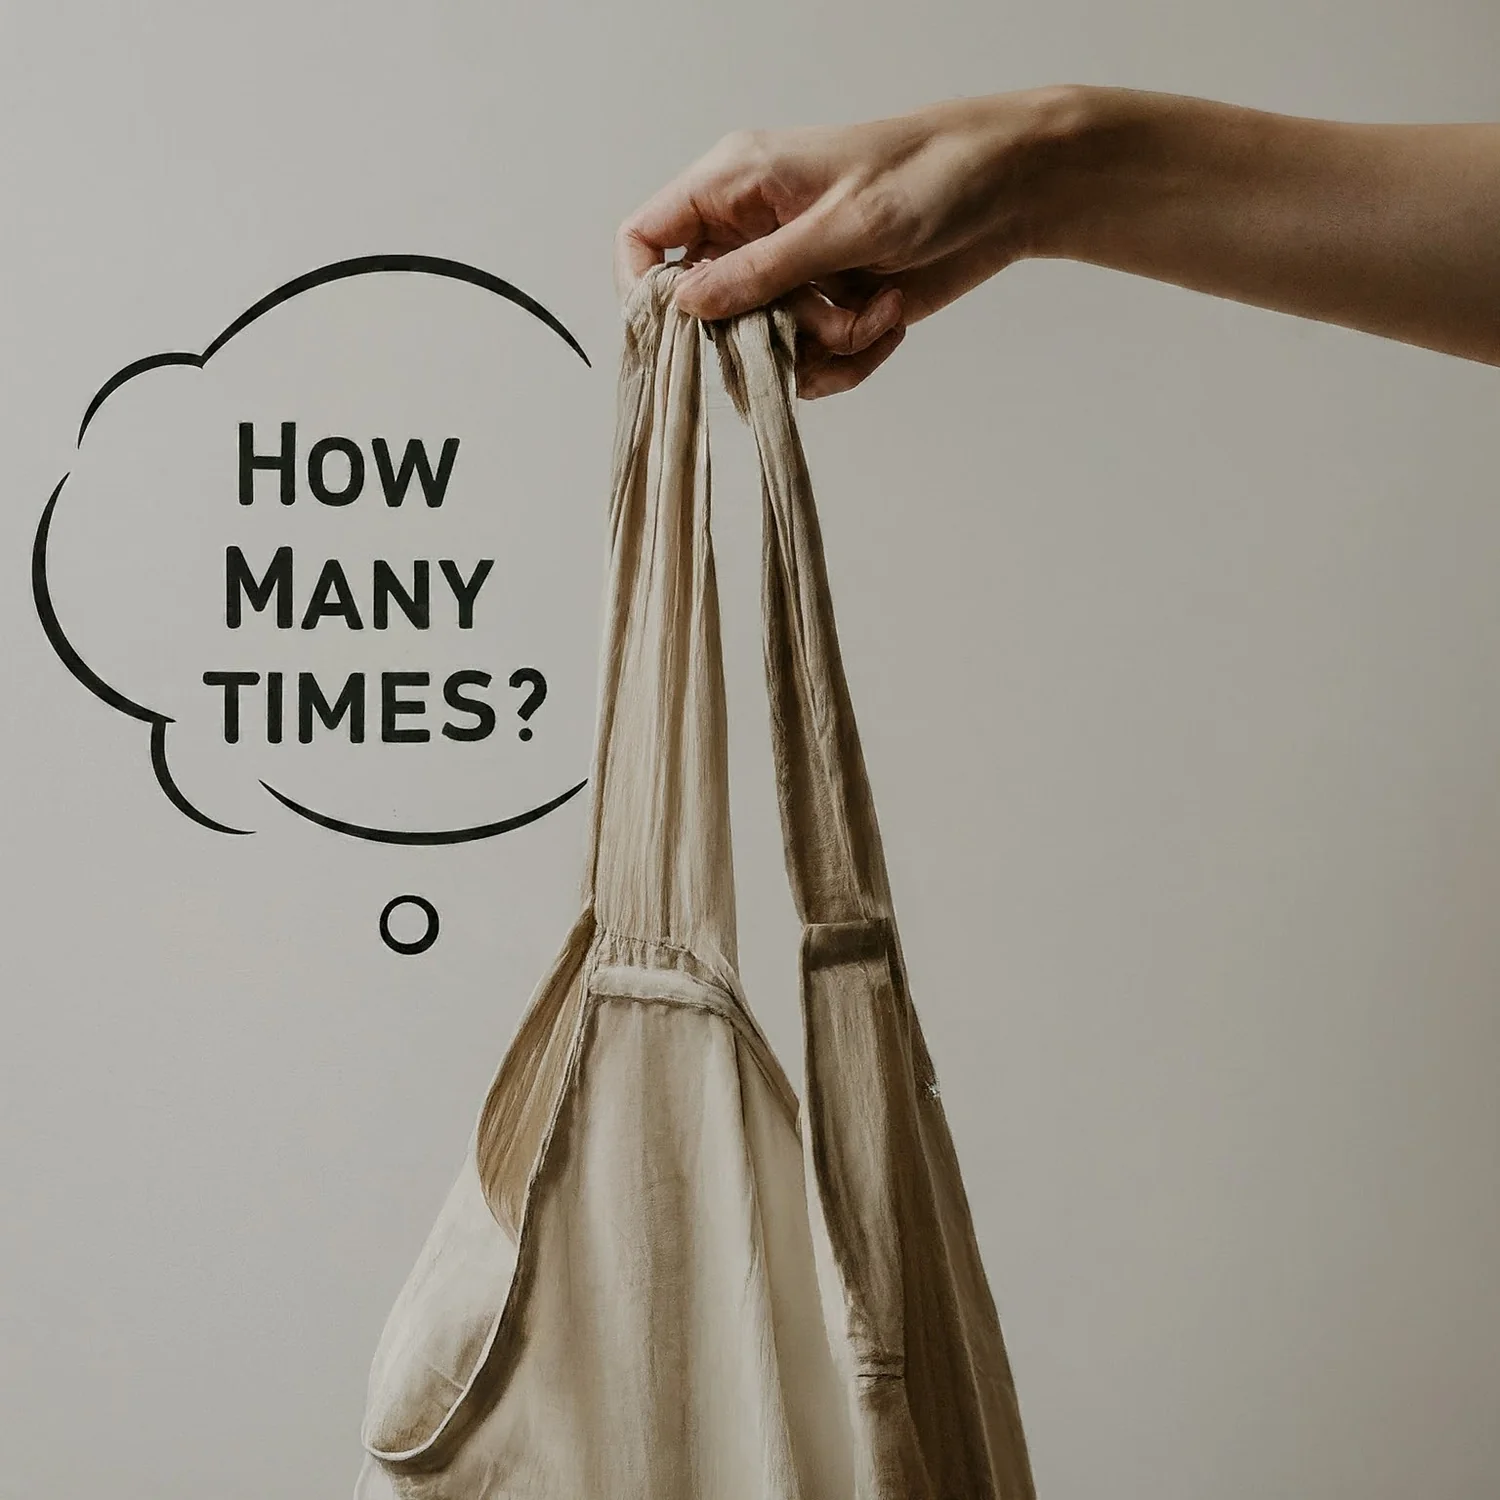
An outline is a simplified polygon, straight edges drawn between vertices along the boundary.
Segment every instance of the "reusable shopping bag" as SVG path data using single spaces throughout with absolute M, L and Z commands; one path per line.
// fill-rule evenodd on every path
M 761 311 L 707 327 L 678 312 L 670 297 L 678 267 L 656 267 L 626 304 L 610 519 L 611 550 L 584 910 L 536 992 L 486 1097 L 456 1181 L 386 1323 L 370 1373 L 360 1494 L 442 1500 L 1028 1500 L 1034 1495 L 1012 1375 L 928 1051 L 909 995 L 874 810 L 837 642 L 816 512 L 794 414 L 793 324 L 786 313 Z M 806 1092 L 801 1105 L 752 1014 L 737 976 L 724 685 L 710 524 L 704 348 L 715 346 L 727 390 L 752 429 L 763 474 L 763 639 L 787 872 L 803 927 L 799 956 Z

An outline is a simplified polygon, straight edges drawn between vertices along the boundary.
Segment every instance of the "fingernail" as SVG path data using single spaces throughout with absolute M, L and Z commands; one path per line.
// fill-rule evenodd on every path
M 883 335 L 899 323 L 902 312 L 902 297 L 899 288 L 889 287 L 878 294 L 861 315 L 862 335 L 871 341 Z
M 900 293 L 897 289 L 887 288 L 876 296 L 857 317 L 851 331 L 851 354 L 862 353 L 899 324 L 902 308 Z

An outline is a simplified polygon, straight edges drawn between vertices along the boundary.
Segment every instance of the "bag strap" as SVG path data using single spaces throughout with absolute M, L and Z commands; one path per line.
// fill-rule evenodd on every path
M 642 279 L 627 302 L 613 465 L 610 560 L 595 751 L 593 818 L 586 893 L 601 927 L 625 938 L 683 948 L 735 968 L 736 922 L 729 820 L 727 730 L 718 602 L 709 524 L 709 480 L 700 323 L 676 310 L 669 293 L 677 268 L 662 265 Z
M 816 507 L 795 416 L 795 324 L 789 312 L 753 312 L 710 327 L 727 392 L 752 431 L 759 456 L 764 514 L 762 587 L 765 661 L 786 865 L 796 907 L 805 925 L 891 919 L 891 900 L 881 838 L 840 651 Z
M 752 431 L 759 458 L 763 498 L 762 611 L 773 752 L 787 872 L 797 910 L 806 926 L 891 918 L 891 902 L 881 838 L 842 662 L 815 501 L 795 417 L 794 320 L 783 310 L 754 312 L 710 326 L 678 312 L 670 294 L 681 268 L 659 264 L 637 284 L 626 304 L 613 467 L 610 562 L 595 755 L 593 820 L 587 892 L 600 926 L 625 936 L 682 947 L 736 965 L 735 906 L 729 811 L 725 692 L 710 522 L 710 475 L 701 339 L 705 327 L 718 355 L 725 388 Z

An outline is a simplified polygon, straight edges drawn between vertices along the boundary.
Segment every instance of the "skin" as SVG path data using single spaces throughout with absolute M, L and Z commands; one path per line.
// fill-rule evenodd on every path
M 844 127 L 741 132 L 727 137 L 642 206 L 618 230 L 615 278 L 622 294 L 669 250 L 682 248 L 690 267 L 674 293 L 681 309 L 703 319 L 720 319 L 778 300 L 794 309 L 799 328 L 798 392 L 809 398 L 851 389 L 889 357 L 910 327 L 1021 258 L 1061 258 L 1086 262 L 1500 366 L 1500 124 L 1368 125 L 1290 117 L 1198 99 L 1120 89 L 1066 86 L 940 103 L 902 116 Z

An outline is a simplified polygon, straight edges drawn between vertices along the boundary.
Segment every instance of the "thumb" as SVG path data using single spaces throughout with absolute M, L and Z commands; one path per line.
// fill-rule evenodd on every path
M 841 245 L 821 217 L 810 212 L 719 257 L 695 264 L 677 280 L 673 297 L 681 311 L 704 320 L 722 319 L 758 308 L 819 277 L 846 269 Z

